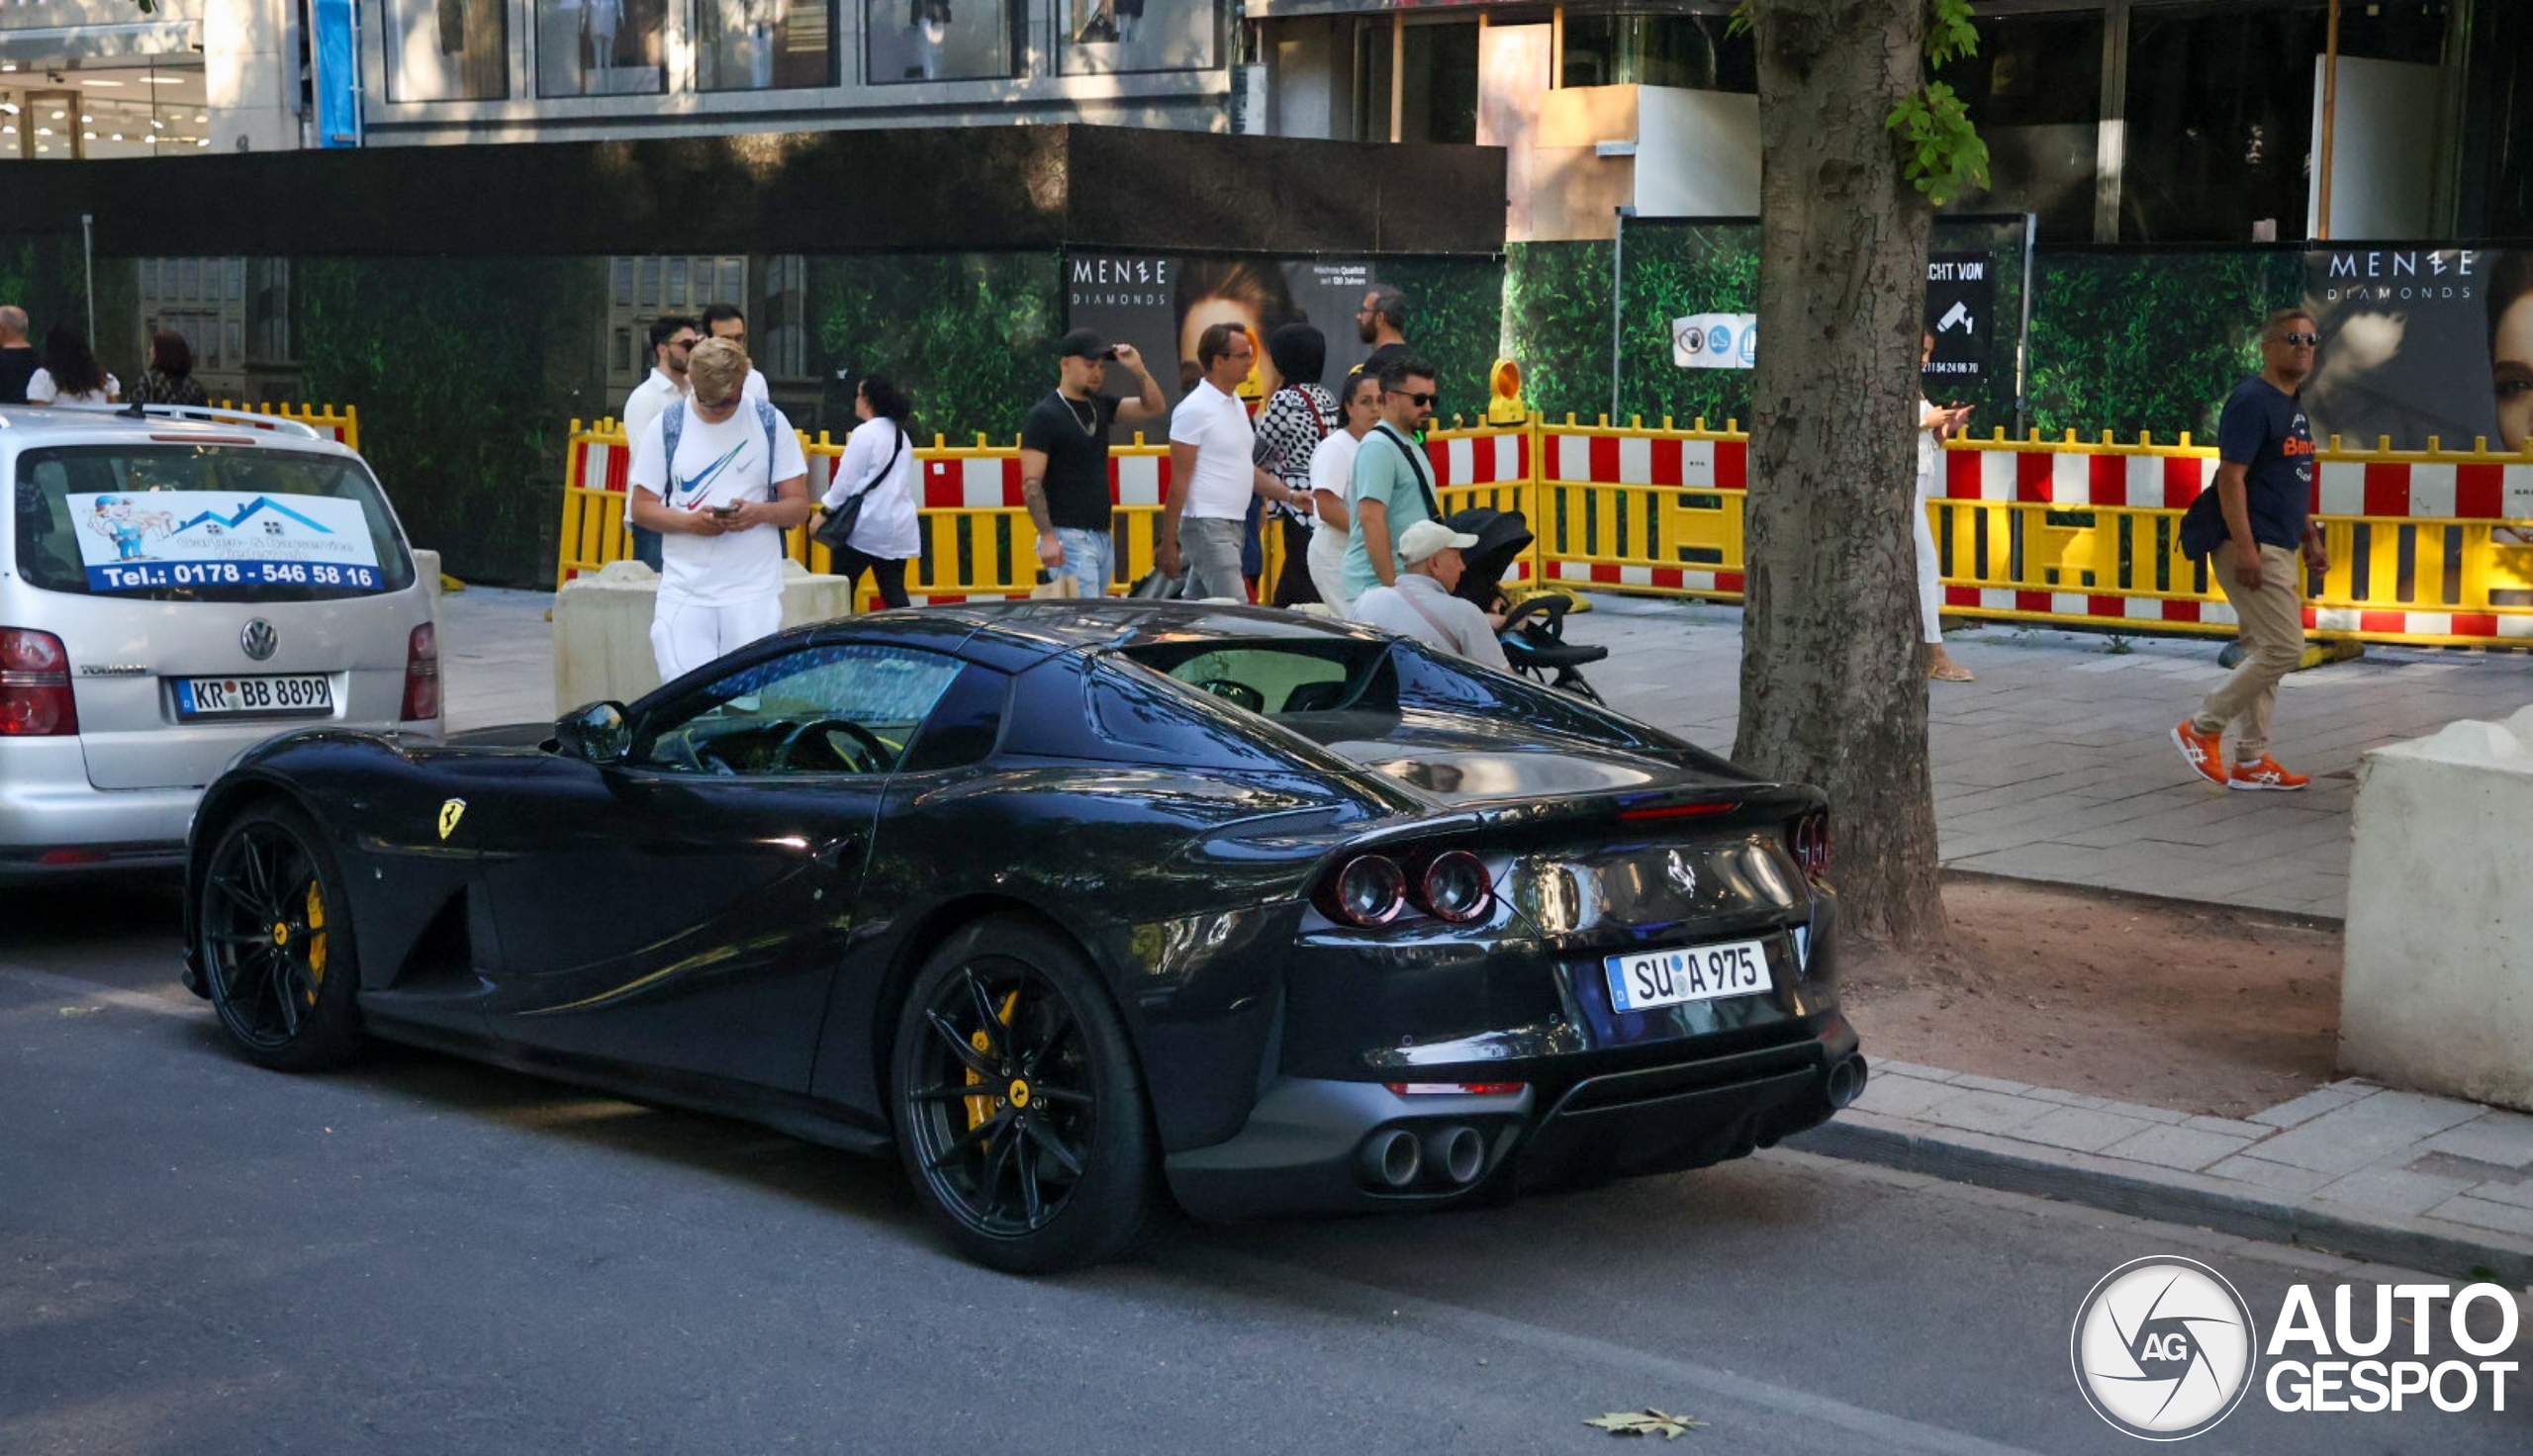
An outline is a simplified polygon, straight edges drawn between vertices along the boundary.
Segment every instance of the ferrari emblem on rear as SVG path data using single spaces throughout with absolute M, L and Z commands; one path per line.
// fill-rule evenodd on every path
M 1675 849 L 1668 852 L 1667 875 L 1685 896 L 1694 896 L 1696 889 L 1696 874 L 1694 869 Z
M 443 803 L 439 811 L 437 826 L 440 839 L 446 841 L 457 827 L 467 807 L 466 801 L 460 798 L 450 798 Z

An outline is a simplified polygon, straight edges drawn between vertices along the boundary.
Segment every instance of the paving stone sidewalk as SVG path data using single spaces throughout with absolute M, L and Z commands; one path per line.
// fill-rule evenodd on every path
M 1795 1143 L 1810 1150 L 2251 1236 L 2303 1243 L 2342 1254 L 2463 1277 L 2486 1269 L 2517 1289 L 2533 1285 L 2533 1117 L 2351 1080 L 2337 1081 L 2242 1121 L 2208 1117 L 1897 1061 L 1877 1060 L 1860 1102 Z
M 2318 775 L 2306 794 L 2239 794 L 2194 783 L 2163 735 L 2219 675 L 2213 643 L 2142 641 L 2120 654 L 2097 636 L 1989 629 L 1955 635 L 1951 649 L 1979 681 L 1932 684 L 1933 758 L 1942 855 L 1955 867 L 2336 918 L 2343 912 L 2357 753 L 2466 717 L 2502 718 L 2533 699 L 2533 660 L 2511 655 L 2388 650 L 2289 678 L 2276 727 L 2280 757 Z M 1948 1070 L 1878 1060 L 1862 1101 L 1797 1144 L 1821 1152 L 2451 1275 L 2490 1269 L 2515 1288 L 2533 1285 L 2533 1118 L 2347 1080 L 2241 1121 L 2208 1118 Z M 1730 750 L 1738 697 L 1739 614 L 1729 607 L 1603 596 L 1569 623 L 1568 640 L 1608 644 L 1613 656 L 1586 675 L 1613 705 L 1719 751 Z M 549 593 L 477 588 L 443 598 L 441 649 L 449 730 L 554 717 Z M 2257 861 L 2231 848 L 2257 836 Z
M 2300 793 L 2231 792 L 2191 775 L 2167 734 L 2227 672 L 2216 662 L 2219 640 L 2135 639 L 1991 626 L 1951 633 L 1948 648 L 1978 681 L 1930 684 L 1930 753 L 1941 858 L 1945 867 L 2212 902 L 2332 920 L 2344 918 L 2357 763 L 2364 750 L 2428 734 L 2458 719 L 2503 719 L 2533 700 L 2533 654 L 2370 647 L 2364 657 L 2290 675 L 2275 713 L 2273 752 L 2315 781 Z M 1731 750 L 1738 712 L 1739 611 L 1730 606 L 1603 595 L 1568 621 L 1567 640 L 1610 646 L 1613 658 L 1585 674 L 1612 706 L 1718 752 Z

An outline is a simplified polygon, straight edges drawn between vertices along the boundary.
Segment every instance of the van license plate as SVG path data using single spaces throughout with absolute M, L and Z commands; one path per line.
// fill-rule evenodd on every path
M 1605 969 L 1615 1010 L 1629 1012 L 1768 991 L 1773 987 L 1762 941 L 1751 941 L 1606 956 Z
M 178 717 L 189 719 L 232 716 L 326 716 L 333 710 L 329 676 L 320 674 L 258 677 L 178 679 L 175 683 Z

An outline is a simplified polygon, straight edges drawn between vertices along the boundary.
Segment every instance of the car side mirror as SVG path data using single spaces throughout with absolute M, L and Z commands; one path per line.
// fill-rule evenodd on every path
M 584 706 L 558 720 L 556 727 L 556 742 L 561 753 L 602 767 L 619 764 L 629 756 L 631 733 L 623 705 L 610 700 Z

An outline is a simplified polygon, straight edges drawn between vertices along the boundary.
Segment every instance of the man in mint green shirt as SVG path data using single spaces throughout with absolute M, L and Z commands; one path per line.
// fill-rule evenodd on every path
M 1416 439 L 1417 431 L 1432 417 L 1437 397 L 1433 366 L 1410 354 L 1389 360 L 1381 374 L 1380 419 L 1358 448 L 1353 475 L 1354 513 L 1345 563 L 1344 589 L 1350 601 L 1375 587 L 1395 587 L 1398 573 L 1397 542 L 1411 524 L 1436 517 L 1438 510 L 1430 465 Z

